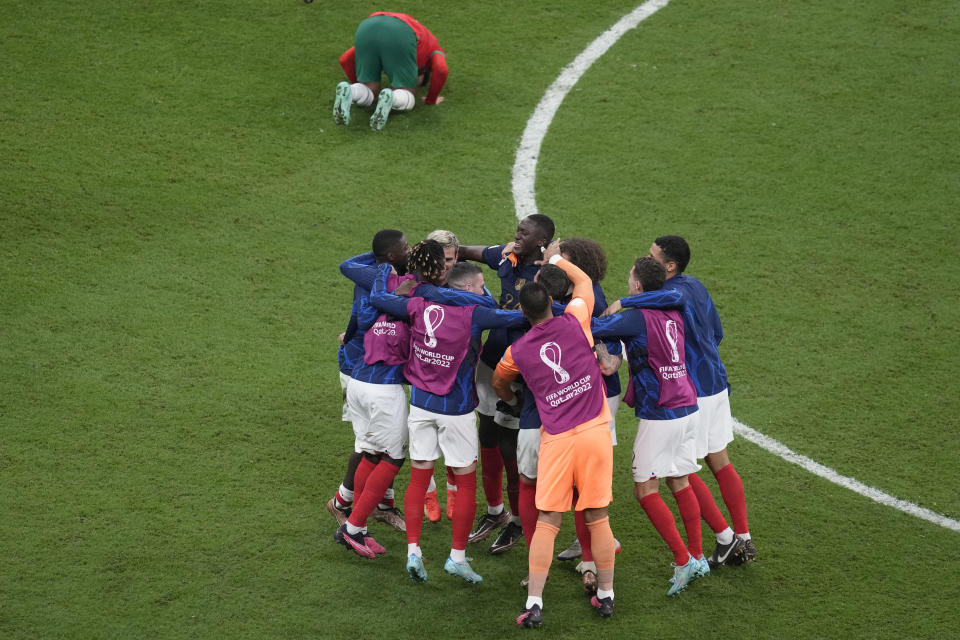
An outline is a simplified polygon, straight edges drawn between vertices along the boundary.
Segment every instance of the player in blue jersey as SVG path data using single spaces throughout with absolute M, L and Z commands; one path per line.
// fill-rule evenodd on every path
M 718 484 L 734 525 L 731 529 L 716 505 L 709 488 L 695 473 L 689 478 L 699 501 L 704 519 L 717 536 L 716 549 L 709 559 L 712 566 L 723 564 L 733 565 L 756 560 L 756 549 L 749 531 L 743 483 L 729 459 L 727 445 L 733 440 L 732 419 L 729 401 L 729 383 L 718 349 L 723 333 L 720 317 L 708 292 L 699 280 L 684 273 L 691 256 L 688 243 L 680 236 L 659 236 L 650 247 L 649 255 L 664 266 L 667 280 L 663 287 L 682 291 L 685 301 L 684 321 L 687 328 L 686 350 L 691 377 L 696 387 L 701 416 L 696 455 L 706 461 Z M 631 305 L 631 298 L 626 298 L 616 303 L 616 307 Z
M 338 357 L 343 404 L 342 419 L 352 423 L 347 400 L 347 391 L 354 369 L 363 359 L 364 330 L 359 327 L 362 315 L 371 311 L 362 303 L 369 294 L 369 288 L 355 286 L 353 303 L 347 329 L 340 337 Z M 407 239 L 401 230 L 385 229 L 374 235 L 371 252 L 353 259 L 366 264 L 388 263 L 400 272 L 405 272 L 409 249 Z M 326 509 L 337 520 L 338 526 L 345 524 L 357 493 L 355 485 L 355 475 L 364 458 L 363 452 L 355 450 L 349 459 L 344 478 L 334 497 L 327 502 Z M 388 487 L 373 517 L 402 530 L 403 520 L 393 506 L 393 489 Z M 364 480 L 369 474 L 371 467 L 368 463 L 361 475 Z M 364 325 L 370 318 L 363 318 Z
M 524 325 L 523 314 L 495 309 L 495 301 L 484 295 L 482 270 L 474 265 L 459 262 L 449 270 L 448 286 L 461 292 L 463 303 L 449 304 L 449 293 L 444 296 L 445 304 L 428 304 L 439 291 L 426 287 L 416 287 L 410 300 L 386 292 L 386 268 L 381 266 L 381 276 L 373 288 L 371 302 L 383 311 L 399 318 L 410 318 L 412 329 L 411 348 L 405 372 L 411 385 L 409 423 L 411 468 L 411 479 L 405 496 L 408 548 L 407 571 L 416 582 L 427 579 L 420 542 L 421 511 L 435 460 L 442 456 L 454 474 L 460 495 L 454 507 L 451 551 L 443 569 L 470 582 L 479 582 L 483 579 L 470 566 L 464 551 L 475 511 L 477 445 L 475 369 L 483 329 Z M 430 270 L 442 270 L 442 255 L 429 256 L 428 241 L 415 247 L 410 265 L 429 281 Z
M 619 314 L 595 319 L 592 328 L 595 337 L 603 339 L 617 338 L 625 341 L 631 378 L 624 402 L 634 407 L 639 423 L 633 451 L 634 495 L 674 555 L 674 574 L 667 595 L 672 596 L 685 589 L 690 582 L 710 572 L 702 552 L 699 505 L 686 477 L 700 468 L 696 461 L 697 409 L 696 392 L 685 368 L 683 319 L 678 309 L 683 296 L 677 292 L 667 292 L 676 297 L 674 308 L 663 308 L 661 291 L 665 276 L 664 269 L 658 262 L 647 256 L 637 259 L 627 280 L 632 294 L 648 292 L 660 302 L 657 308 L 634 308 Z M 664 478 L 676 501 L 687 535 L 686 545 L 678 532 L 672 513 L 659 495 L 660 478 Z
M 518 512 L 519 476 L 517 469 L 517 418 L 496 410 L 498 398 L 491 384 L 493 371 L 507 347 L 516 336 L 505 330 L 493 330 L 489 334 L 483 348 L 477 368 L 478 418 L 481 470 L 484 492 L 488 504 L 487 513 L 481 515 L 469 538 L 471 543 L 486 539 L 496 528 L 503 527 L 490 551 L 502 551 L 511 547 L 522 535 Z M 458 253 L 460 259 L 482 262 L 497 272 L 501 286 L 499 308 L 510 310 L 519 309 L 519 292 L 527 282 L 531 282 L 538 271 L 543 252 L 552 240 L 555 230 L 552 220 L 547 215 L 533 214 L 520 221 L 512 243 L 488 246 L 460 246 Z M 502 494 L 502 475 L 505 470 L 507 478 L 507 493 L 513 515 L 504 508 Z

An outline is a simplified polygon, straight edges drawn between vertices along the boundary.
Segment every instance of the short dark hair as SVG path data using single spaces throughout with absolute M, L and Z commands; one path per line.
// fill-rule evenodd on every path
M 544 234 L 548 243 L 552 240 L 555 232 L 555 225 L 551 218 L 543 214 L 532 214 L 526 217 L 521 221 L 530 221 Z
M 561 240 L 559 246 L 561 253 L 590 277 L 593 283 L 598 283 L 604 278 L 607 268 L 607 261 L 605 253 L 600 244 L 588 238 L 576 237 Z
M 547 315 L 550 305 L 550 297 L 547 292 L 545 287 L 538 282 L 530 281 L 524 285 L 519 294 L 519 300 L 523 313 L 529 318 L 541 318 Z
M 549 264 L 545 264 L 540 269 L 536 280 L 542 285 L 548 294 L 556 300 L 566 298 L 571 282 L 563 270 L 555 265 Z
M 470 278 L 475 278 L 478 274 L 482 274 L 482 269 L 478 264 L 471 262 L 457 262 L 451 268 L 447 278 L 447 285 L 453 288 L 457 288 Z
M 662 288 L 666 279 L 666 275 L 665 268 L 660 263 L 650 256 L 644 256 L 637 259 L 634 263 L 633 270 L 635 278 L 640 281 L 644 291 L 651 291 L 658 290 Z
M 400 243 L 404 236 L 404 232 L 393 229 L 385 229 L 376 233 L 372 242 L 372 251 L 376 259 L 381 262 L 386 260 L 386 254 L 399 248 Z
M 679 273 L 683 273 L 690 261 L 690 249 L 688 244 L 684 238 L 674 235 L 667 235 L 656 238 L 654 242 L 661 250 L 667 260 L 675 262 Z
M 421 280 L 435 284 L 439 283 L 445 267 L 445 259 L 443 245 L 433 240 L 425 240 L 418 243 L 412 248 L 407 265 L 409 270 L 418 274 Z

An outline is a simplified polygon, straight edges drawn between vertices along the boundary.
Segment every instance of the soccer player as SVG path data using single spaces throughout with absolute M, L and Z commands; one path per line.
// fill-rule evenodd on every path
M 674 555 L 674 572 L 667 595 L 672 596 L 685 589 L 690 582 L 709 573 L 708 563 L 702 556 L 699 505 L 686 477 L 700 468 L 696 461 L 697 402 L 695 389 L 687 374 L 684 359 L 684 329 L 682 315 L 676 310 L 640 308 L 593 320 L 593 334 L 599 338 L 625 340 L 631 377 L 625 400 L 635 411 L 639 424 L 633 451 L 634 495 Z M 662 289 L 665 273 L 663 267 L 653 259 L 645 256 L 636 260 L 629 274 L 628 283 L 631 293 L 655 292 Z M 659 495 L 660 478 L 664 478 L 676 501 L 687 533 L 686 546 L 677 529 L 673 515 Z M 669 292 L 675 295 L 678 308 L 682 296 L 676 292 Z
M 529 552 L 528 569 L 528 598 L 516 623 L 524 627 L 538 627 L 542 624 L 543 593 L 563 512 L 570 510 L 575 485 L 578 491 L 575 510 L 584 510 L 598 572 L 598 590 L 590 601 L 603 617 L 612 616 L 614 607 L 613 579 L 615 559 L 615 545 L 606 510 L 612 499 L 613 449 L 608 423 L 610 416 L 589 325 L 594 303 L 591 279 L 586 274 L 561 256 L 558 244 L 552 242 L 543 257 L 563 269 L 574 284 L 573 298 L 560 316 L 553 316 L 551 298 L 537 281 L 528 283 L 520 291 L 520 306 L 533 328 L 507 348 L 494 373 L 493 385 L 501 400 L 513 406 L 519 402 L 509 383 L 521 374 L 533 396 L 543 424 L 540 443 L 536 505 L 540 512 Z
M 744 561 L 753 562 L 756 558 L 756 549 L 749 531 L 743 483 L 729 458 L 726 446 L 733 440 L 732 419 L 729 401 L 729 386 L 725 368 L 720 358 L 718 348 L 723 336 L 721 321 L 711 297 L 701 282 L 685 273 L 691 255 L 688 243 L 681 236 L 659 236 L 650 247 L 649 255 L 664 267 L 666 274 L 665 288 L 681 291 L 685 299 L 686 354 L 689 372 L 697 391 L 700 419 L 697 447 L 697 457 L 704 459 L 717 481 L 734 526 L 730 528 L 716 505 L 710 490 L 697 474 L 692 474 L 689 479 L 698 499 L 704 519 L 717 536 L 716 548 L 709 559 L 711 565 L 737 565 Z M 632 306 L 629 296 L 615 303 L 616 308 Z
M 386 550 L 367 533 L 366 522 L 370 514 L 402 531 L 406 529 L 403 517 L 393 505 L 382 508 L 379 501 L 391 484 L 406 456 L 406 398 L 403 388 L 402 363 L 382 361 L 367 351 L 368 343 L 376 334 L 366 335 L 377 323 L 379 312 L 369 304 L 369 284 L 354 283 L 354 312 L 356 331 L 349 341 L 351 353 L 357 356 L 346 390 L 348 410 L 354 427 L 356 452 L 363 454 L 354 474 L 354 504 L 346 520 L 341 522 L 333 538 L 359 555 L 370 558 Z M 359 265 L 371 268 L 374 264 L 385 263 L 405 268 L 409 249 L 405 234 L 395 230 L 385 230 L 375 234 L 372 254 L 362 254 L 341 264 L 341 271 L 345 273 Z M 327 509 L 340 512 L 346 497 L 339 493 Z
M 504 330 L 494 330 L 489 333 L 477 366 L 478 419 L 481 471 L 484 493 L 488 505 L 486 514 L 481 515 L 474 530 L 470 533 L 469 542 L 474 543 L 486 539 L 496 528 L 503 528 L 490 548 L 491 553 L 500 553 L 512 547 L 522 536 L 518 500 L 520 491 L 517 458 L 518 419 L 496 410 L 498 398 L 491 384 L 492 373 L 507 346 L 517 334 Z M 460 259 L 479 261 L 496 270 L 501 282 L 500 308 L 510 310 L 519 309 L 519 293 L 525 284 L 532 281 L 539 270 L 543 252 L 552 240 L 555 230 L 552 220 L 547 215 L 533 214 L 519 221 L 511 248 L 506 244 L 487 246 L 460 246 L 458 253 Z M 505 470 L 507 478 L 507 493 L 513 515 L 503 507 L 502 476 Z
M 451 287 L 471 294 L 473 304 L 463 306 L 432 303 L 423 297 L 403 298 L 386 292 L 388 267 L 381 267 L 381 276 L 372 289 L 371 302 L 387 314 L 402 318 L 409 318 L 412 336 L 409 356 L 403 371 L 411 386 L 409 422 L 411 468 L 411 479 L 405 495 L 404 507 L 407 514 L 408 561 L 406 568 L 412 580 L 420 582 L 427 579 L 420 542 L 422 515 L 424 499 L 436 459 L 442 456 L 455 475 L 459 496 L 454 507 L 451 551 L 444 565 L 444 571 L 473 583 L 482 582 L 482 577 L 473 570 L 465 554 L 467 538 L 475 514 L 477 439 L 475 408 L 477 402 L 474 372 L 482 330 L 524 324 L 522 313 L 495 310 L 495 302 L 483 293 L 483 274 L 478 266 L 461 262 L 450 269 L 448 283 Z M 426 244 L 440 245 L 427 241 L 415 247 L 410 259 L 411 267 L 427 276 L 444 270 L 442 252 L 433 259 Z
M 335 122 L 339 125 L 349 124 L 352 103 L 367 107 L 377 102 L 370 120 L 370 127 L 378 132 L 384 128 L 391 111 L 406 112 L 416 105 L 415 87 L 429 84 L 429 90 L 423 101 L 429 105 L 436 105 L 445 100 L 440 94 L 448 76 L 445 53 L 432 33 L 410 15 L 400 13 L 375 12 L 359 24 L 353 46 L 341 55 L 339 62 L 349 81 L 338 83 L 333 110 Z M 381 88 L 381 76 L 385 72 L 393 88 Z

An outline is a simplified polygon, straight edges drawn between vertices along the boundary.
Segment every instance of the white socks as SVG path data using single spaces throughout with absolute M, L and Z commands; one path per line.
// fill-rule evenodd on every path
M 725 546 L 729 544 L 733 541 L 734 533 L 732 528 L 728 527 L 723 531 L 716 535 L 718 543 Z
M 457 550 L 451 548 L 450 557 L 453 561 L 457 563 L 461 563 L 465 562 L 465 549 L 461 550 Z
M 373 90 L 361 83 L 353 83 L 351 86 L 353 101 L 357 104 L 365 107 L 373 104 L 374 98 Z
M 488 506 L 488 515 L 498 515 L 503 512 L 505 506 L 501 503 L 495 507 Z
M 411 91 L 404 89 L 394 89 L 393 94 L 393 98 L 392 111 L 407 111 L 412 110 L 416 103 L 416 99 L 414 95 Z

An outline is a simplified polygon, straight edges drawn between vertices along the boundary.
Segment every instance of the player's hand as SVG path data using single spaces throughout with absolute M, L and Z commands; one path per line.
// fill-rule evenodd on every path
M 345 335 L 345 333 L 341 333 L 338 337 L 338 342 L 340 345 L 344 345 Z
M 544 264 L 548 263 L 552 256 L 561 254 L 560 249 L 560 244 L 559 240 L 555 240 L 543 249 L 542 259 L 535 264 Z
M 438 96 L 435 103 L 431 103 L 435 105 L 442 103 L 446 99 L 442 96 Z M 423 96 L 422 99 L 425 104 L 431 104 L 426 102 L 426 96 Z
M 409 296 L 410 293 L 418 283 L 413 279 L 404 280 L 394 291 L 394 295 L 401 296 Z
M 617 313 L 622 310 L 622 305 L 619 299 L 612 303 L 602 312 L 601 317 L 612 315 Z
M 515 248 L 515 242 L 511 241 L 505 245 L 501 253 L 501 258 L 506 258 L 509 254 L 513 252 Z
M 515 405 L 511 405 L 502 400 L 498 400 L 496 407 L 497 411 L 515 418 L 519 418 L 520 414 L 521 406 L 519 402 Z

